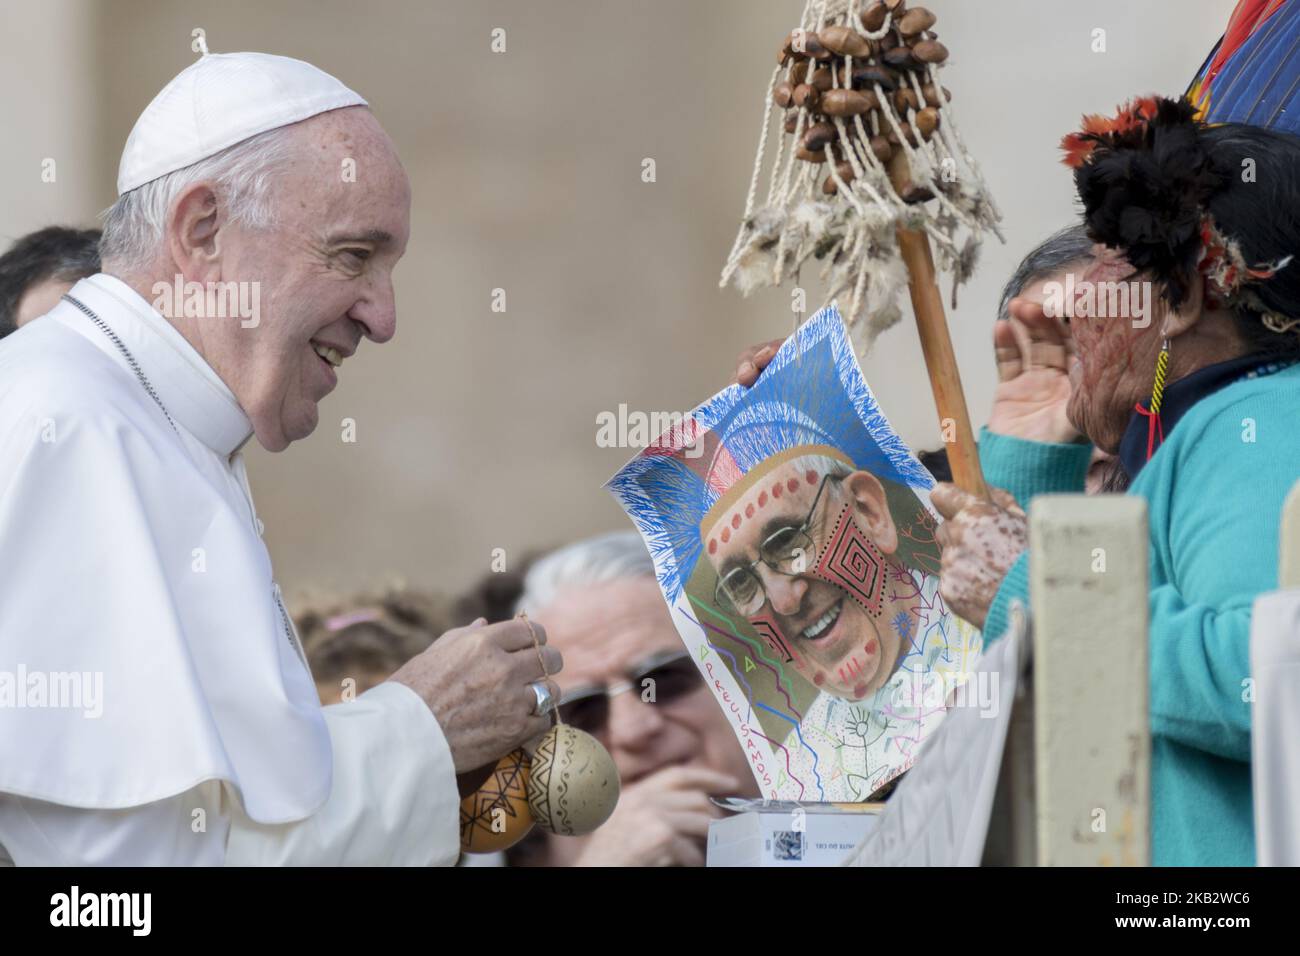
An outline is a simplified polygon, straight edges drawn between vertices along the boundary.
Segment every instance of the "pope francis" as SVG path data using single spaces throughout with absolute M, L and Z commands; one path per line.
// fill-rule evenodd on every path
M 540 630 L 520 621 L 452 630 L 382 684 L 353 701 L 323 709 L 271 571 L 240 451 L 251 436 L 274 452 L 313 432 L 319 403 L 363 338 L 383 344 L 396 332 L 392 271 L 408 243 L 410 189 L 392 144 L 360 96 L 308 63 L 259 53 L 205 55 L 166 85 L 135 123 L 120 161 L 117 201 L 107 215 L 102 246 L 103 272 L 77 283 L 51 312 L 0 342 L 0 561 L 6 585 L 0 608 L 0 864 L 450 864 L 458 854 L 458 774 L 489 764 L 547 727 L 561 661 Z

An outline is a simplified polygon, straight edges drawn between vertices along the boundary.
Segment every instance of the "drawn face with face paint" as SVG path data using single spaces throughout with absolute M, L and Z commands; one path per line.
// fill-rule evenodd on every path
M 727 611 L 745 616 L 777 656 L 816 687 L 843 699 L 862 700 L 885 684 L 899 663 L 902 640 L 893 622 L 899 613 L 907 615 L 909 633 L 917 627 L 909 598 L 894 597 L 893 581 L 901 566 L 891 559 L 898 547 L 898 535 L 881 482 L 868 472 L 831 467 L 835 462 L 816 456 L 802 456 L 764 473 L 737 499 L 709 516 L 702 526 L 704 550 L 719 578 L 718 601 Z

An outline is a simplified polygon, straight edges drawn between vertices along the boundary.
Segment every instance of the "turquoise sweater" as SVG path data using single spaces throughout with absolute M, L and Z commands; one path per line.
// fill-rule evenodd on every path
M 1155 865 L 1253 865 L 1255 860 L 1250 763 L 1249 623 L 1253 601 L 1260 593 L 1276 589 L 1280 514 L 1287 493 L 1300 476 L 1300 443 L 1295 432 L 1300 403 L 1299 364 L 1279 372 L 1231 384 L 1192 405 L 1128 490 L 1148 501 L 1150 540 L 1150 697 L 1152 744 L 1152 852 Z M 1037 493 L 1081 491 L 1092 447 L 1030 442 L 982 431 L 979 453 L 989 484 L 1008 489 L 1024 507 Z M 991 643 L 1006 631 L 1011 601 L 1028 602 L 1028 562 L 1032 556 L 1026 551 L 1005 578 L 986 618 L 985 640 Z

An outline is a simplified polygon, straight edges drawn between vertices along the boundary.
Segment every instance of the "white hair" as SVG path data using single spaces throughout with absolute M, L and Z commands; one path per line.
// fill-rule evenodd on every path
M 196 182 L 209 181 L 215 184 L 225 224 L 238 223 L 253 229 L 267 228 L 276 222 L 276 209 L 271 187 L 278 173 L 289 164 L 295 153 L 291 126 L 265 131 L 195 163 L 146 183 L 124 194 L 104 214 L 103 234 L 99 245 L 101 261 L 129 271 L 142 271 L 151 264 L 162 248 L 167 215 L 176 199 Z
M 656 579 L 654 563 L 640 535 L 634 531 L 619 531 L 585 539 L 557 550 L 538 560 L 527 572 L 517 610 L 532 615 L 551 604 L 560 592 L 572 587 L 584 587 L 627 578 L 645 577 L 652 581 Z

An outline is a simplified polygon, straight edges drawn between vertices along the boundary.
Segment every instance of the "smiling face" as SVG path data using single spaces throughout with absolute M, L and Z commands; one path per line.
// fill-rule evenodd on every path
M 178 269 L 188 281 L 257 283 L 260 316 L 254 326 L 236 319 L 172 319 L 237 397 L 262 445 L 273 452 L 313 432 L 318 420 L 317 403 L 337 385 L 336 367 L 356 350 L 362 337 L 382 344 L 394 336 L 396 319 L 392 272 L 406 248 L 409 233 L 410 187 L 391 142 L 368 109 L 353 107 L 324 113 L 288 128 L 293 142 L 293 161 L 277 174 L 272 188 L 277 223 L 263 230 L 224 222 L 209 193 L 205 205 L 216 214 L 212 224 L 187 226 L 182 216 L 173 217 L 168 240 Z M 346 175 L 351 160 L 356 175 Z
M 880 480 L 860 470 L 826 482 L 808 529 L 814 548 L 780 571 L 759 560 L 761 546 L 768 541 L 768 549 L 807 520 L 827 470 L 802 457 L 766 472 L 738 499 L 702 527 L 705 553 L 720 577 L 749 566 L 763 586 L 761 607 L 740 609 L 775 652 L 815 687 L 843 699 L 860 700 L 880 689 L 894 672 L 901 657 L 902 639 L 894 623 L 899 614 L 906 615 L 908 633 L 917 626 L 911 610 L 914 597 L 896 597 L 892 582 L 901 568 L 891 557 L 898 549 L 898 535 Z

